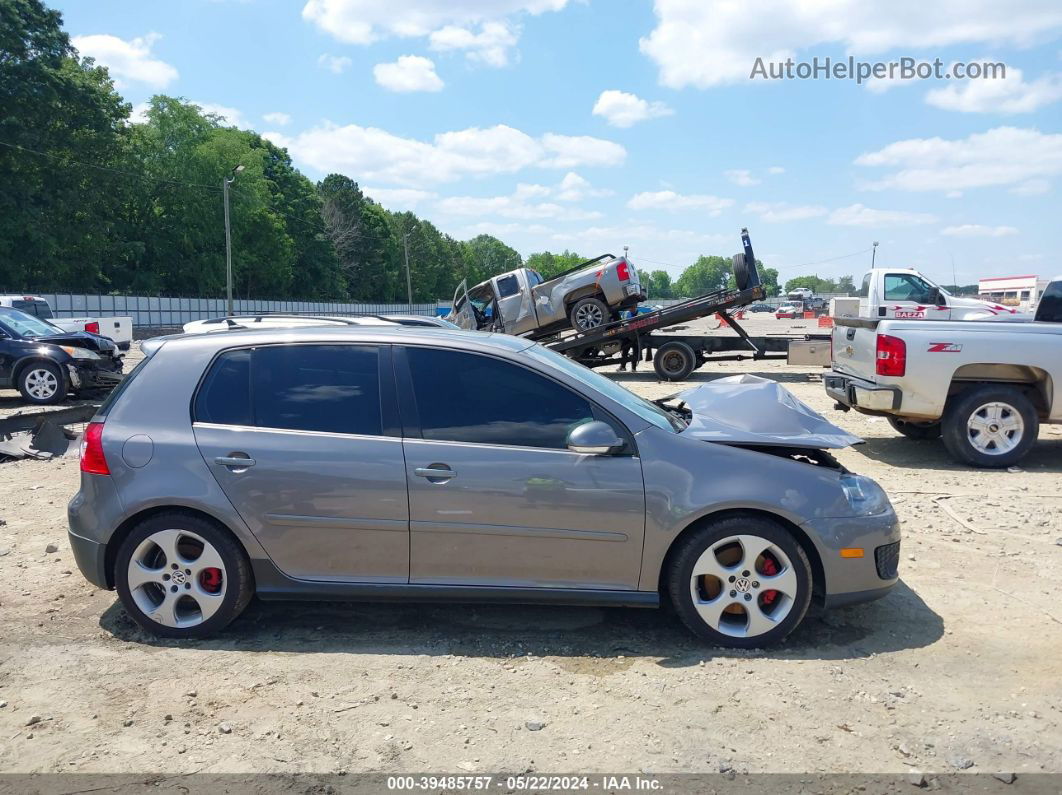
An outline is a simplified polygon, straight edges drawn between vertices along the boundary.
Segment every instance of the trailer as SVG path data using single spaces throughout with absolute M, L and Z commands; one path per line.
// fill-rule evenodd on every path
M 683 381 L 691 372 L 709 361 L 789 358 L 792 342 L 810 343 L 829 349 L 829 335 L 784 335 L 750 336 L 732 313 L 767 296 L 760 280 L 748 232 L 744 227 L 741 231 L 743 252 L 733 256 L 736 287 L 719 289 L 665 308 L 612 322 L 589 330 L 541 341 L 546 346 L 591 368 L 618 364 L 624 370 L 628 362 L 634 370 L 640 361 L 651 362 L 661 380 Z M 716 314 L 735 332 L 733 336 L 701 334 L 676 334 L 665 329 Z M 827 355 L 822 363 L 829 364 Z

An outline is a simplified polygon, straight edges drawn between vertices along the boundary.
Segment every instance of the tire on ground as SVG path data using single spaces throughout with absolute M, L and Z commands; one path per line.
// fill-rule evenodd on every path
M 1023 391 L 1018 387 L 1002 384 L 983 384 L 969 389 L 952 398 L 946 408 L 942 423 L 942 440 L 951 457 L 961 463 L 982 467 L 1004 467 L 1012 465 L 1024 457 L 1038 437 L 1039 421 L 1035 407 Z M 1011 449 L 998 453 L 980 449 L 975 444 L 971 420 L 978 411 L 991 404 L 1001 405 L 1005 418 L 1013 413 L 1020 419 L 1021 431 L 1011 436 L 1015 443 Z
M 680 381 L 686 379 L 697 366 L 697 358 L 695 352 L 687 343 L 680 341 L 672 341 L 666 343 L 658 348 L 653 355 L 653 365 L 658 376 L 664 381 Z
M 606 304 L 597 297 L 588 297 L 575 302 L 570 309 L 569 318 L 571 325 L 576 331 L 585 331 L 609 322 L 611 313 Z
M 201 516 L 179 510 L 173 510 L 151 516 L 138 523 L 121 544 L 115 557 L 113 580 L 125 611 L 141 628 L 160 637 L 177 638 L 199 638 L 209 636 L 223 629 L 243 612 L 255 592 L 254 580 L 249 560 L 243 547 L 228 530 Z M 128 582 L 128 568 L 132 556 L 141 542 L 159 531 L 168 529 L 186 530 L 201 537 L 212 545 L 220 555 L 225 568 L 226 588 L 221 607 L 207 620 L 190 627 L 169 627 L 154 620 L 143 612 L 133 599 Z
M 888 421 L 894 430 L 912 440 L 932 440 L 940 438 L 942 431 L 940 422 L 922 422 L 907 420 L 898 417 L 888 416 Z
M 804 549 L 788 530 L 778 522 L 768 517 L 756 515 L 734 515 L 709 521 L 680 542 L 680 546 L 670 555 L 666 573 L 665 586 L 672 605 L 682 622 L 698 637 L 714 645 L 742 648 L 762 648 L 781 641 L 801 623 L 809 608 L 813 584 L 812 568 Z M 735 637 L 716 630 L 703 619 L 694 605 L 693 569 L 701 555 L 714 544 L 728 536 L 753 535 L 766 540 L 780 548 L 789 559 L 797 580 L 797 592 L 789 611 L 771 630 L 754 637 Z
M 17 388 L 25 401 L 37 405 L 49 405 L 61 402 L 67 395 L 67 383 L 63 372 L 60 366 L 54 362 L 38 361 L 33 361 L 24 366 L 19 373 L 17 381 Z M 37 384 L 42 384 L 41 379 L 47 379 L 49 374 L 55 385 L 54 391 L 42 397 L 35 396 L 32 391 Z

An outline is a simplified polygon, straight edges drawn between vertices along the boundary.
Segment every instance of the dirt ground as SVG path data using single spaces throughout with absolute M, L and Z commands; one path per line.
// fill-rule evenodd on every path
M 97 591 L 80 577 L 66 541 L 65 504 L 78 486 L 77 459 L 13 462 L 0 466 L 0 772 L 452 772 L 593 771 L 884 772 L 1062 772 L 1062 426 L 1041 428 L 1041 441 L 1017 471 L 975 471 L 952 464 L 938 442 L 913 442 L 900 437 L 882 420 L 831 411 L 817 370 L 790 367 L 778 361 L 711 364 L 693 374 L 688 385 L 743 371 L 780 380 L 799 397 L 867 441 L 838 455 L 847 468 L 878 478 L 903 517 L 902 581 L 887 599 L 810 618 L 784 645 L 767 652 L 736 652 L 700 646 L 667 611 L 513 606 L 257 603 L 215 640 L 178 644 L 147 637 L 124 616 L 114 593 Z M 646 397 L 660 397 L 685 386 L 657 382 L 649 365 L 615 376 Z M 748 326 L 753 334 L 799 327 L 759 317 Z M 0 411 L 16 407 L 11 393 L 1 393 Z

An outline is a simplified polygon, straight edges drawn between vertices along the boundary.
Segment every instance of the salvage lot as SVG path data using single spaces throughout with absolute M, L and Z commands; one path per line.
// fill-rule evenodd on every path
M 780 361 L 709 364 L 684 384 L 660 383 L 649 365 L 614 376 L 637 393 L 654 399 L 719 376 L 747 372 L 771 377 L 867 443 L 837 455 L 848 468 L 875 477 L 887 489 L 904 523 L 900 584 L 887 599 L 809 619 L 783 646 L 767 652 L 737 652 L 701 647 L 667 612 L 618 609 L 256 603 L 220 637 L 180 646 L 144 635 L 123 615 L 113 593 L 95 591 L 77 572 L 65 539 L 65 503 L 77 487 L 77 460 L 22 461 L 0 465 L 0 577 L 6 586 L 0 600 L 4 624 L 0 671 L 0 770 L 45 772 L 472 771 L 717 771 L 877 771 L 1062 772 L 1062 445 L 1062 426 L 1044 426 L 1039 443 L 1016 472 L 975 471 L 954 465 L 938 442 L 914 442 L 898 436 L 884 420 L 832 412 L 817 370 L 789 367 Z M 812 323 L 753 316 L 744 324 L 751 335 L 814 330 Z M 715 320 L 690 324 L 687 334 L 717 325 Z M 2 392 L 0 408 L 12 409 L 14 393 Z

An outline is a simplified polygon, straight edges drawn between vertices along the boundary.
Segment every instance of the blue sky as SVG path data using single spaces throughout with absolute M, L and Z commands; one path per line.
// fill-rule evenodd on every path
M 788 2 L 781 0 L 584 0 L 184 0 L 168 3 L 116 0 L 66 0 L 56 3 L 79 50 L 110 67 L 123 95 L 137 107 L 156 92 L 185 97 L 289 148 L 295 163 L 314 180 L 333 170 L 348 174 L 389 209 L 411 209 L 457 237 L 493 233 L 523 252 L 569 248 L 588 255 L 628 247 L 639 267 L 663 267 L 676 275 L 700 253 L 729 254 L 739 249 L 738 229 L 748 225 L 757 254 L 786 278 L 807 273 L 859 276 L 869 263 L 871 241 L 879 240 L 878 263 L 917 267 L 943 282 L 968 283 L 985 276 L 1061 273 L 1062 225 L 1062 5 L 1056 0 L 935 0 Z M 1003 62 L 1006 79 L 877 81 L 865 86 L 850 80 L 749 80 L 755 60 L 846 58 L 867 61 Z

